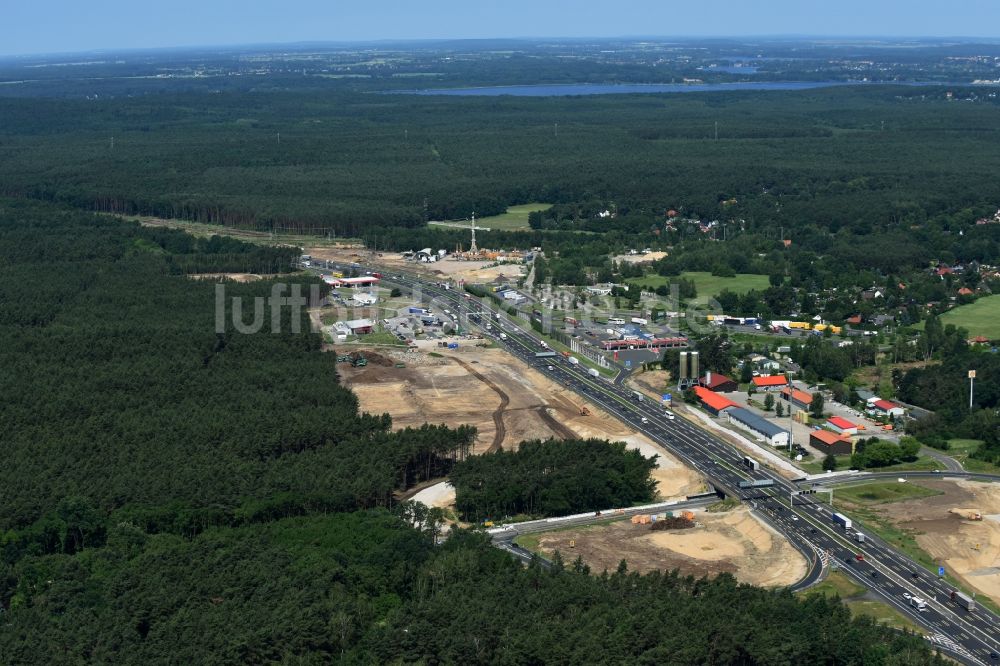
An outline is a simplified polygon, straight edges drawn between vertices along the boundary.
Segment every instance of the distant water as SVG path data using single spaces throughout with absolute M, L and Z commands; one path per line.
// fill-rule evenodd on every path
M 504 95 L 533 97 L 587 95 L 653 93 L 689 93 L 719 91 L 766 91 L 799 90 L 828 87 L 854 85 L 939 85 L 935 83 L 895 83 L 883 84 L 841 81 L 794 82 L 761 81 L 747 82 L 684 84 L 588 84 L 549 84 L 448 88 L 395 91 L 391 92 L 400 94 L 466 96 L 500 96 Z

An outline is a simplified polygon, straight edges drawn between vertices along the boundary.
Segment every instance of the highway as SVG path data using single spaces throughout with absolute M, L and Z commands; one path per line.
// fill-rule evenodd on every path
M 701 472 L 718 491 L 746 503 L 754 513 L 782 533 L 812 563 L 808 575 L 794 587 L 803 588 L 816 583 L 835 559 L 841 571 L 858 580 L 915 623 L 926 628 L 929 640 L 950 656 L 966 664 L 992 664 L 1000 661 L 1000 619 L 980 604 L 970 613 L 948 599 L 954 588 L 871 534 L 863 543 L 857 543 L 854 531 L 841 529 L 832 519 L 833 510 L 810 494 L 800 495 L 802 487 L 765 467 L 753 472 L 744 463 L 744 454 L 689 421 L 669 414 L 659 403 L 647 398 L 639 399 L 621 384 L 590 376 L 584 367 L 572 364 L 562 357 L 536 358 L 536 353 L 546 351 L 538 337 L 504 313 L 498 313 L 489 303 L 465 296 L 465 292 L 394 270 L 392 275 L 383 274 L 382 280 L 405 288 L 423 300 L 458 313 L 466 328 L 470 320 L 506 350 L 663 446 L 687 465 Z M 771 481 L 771 487 L 740 489 L 739 482 L 753 479 Z M 919 613 L 903 595 L 917 596 L 927 601 L 927 610 Z M 493 326 L 485 330 L 487 319 Z

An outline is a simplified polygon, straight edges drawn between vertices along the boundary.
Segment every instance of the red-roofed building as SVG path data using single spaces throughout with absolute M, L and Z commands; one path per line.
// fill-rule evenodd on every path
M 967 287 L 963 287 L 958 290 L 958 295 L 962 296 L 966 296 L 973 295 L 973 291 Z
M 835 416 L 828 419 L 826 425 L 832 430 L 837 433 L 845 435 L 855 435 L 858 431 L 858 425 L 853 423 L 842 417 Z
M 727 409 L 740 406 L 738 404 L 706 388 L 699 386 L 695 386 L 693 390 L 706 409 L 713 414 L 717 416 L 723 411 Z
M 860 325 L 862 322 L 862 316 L 859 314 L 850 317 L 845 320 L 846 323 L 852 325 Z
M 820 429 L 812 431 L 810 434 L 809 444 L 820 451 L 824 455 L 847 455 L 853 453 L 853 443 L 848 438 L 830 431 Z
M 813 394 L 786 386 L 781 389 L 781 396 L 784 400 L 789 401 L 802 409 L 807 409 L 813 398 Z
M 935 274 L 940 277 L 947 275 L 953 274 L 953 270 L 949 267 L 945 266 L 942 266 L 936 269 Z
M 869 406 L 873 410 L 888 416 L 893 416 L 897 417 L 905 415 L 905 409 L 900 405 L 894 402 L 882 399 L 878 399 L 871 402 Z
M 726 376 L 719 373 L 710 372 L 706 372 L 705 377 L 698 382 L 702 386 L 713 391 L 720 392 L 734 392 L 738 390 L 738 386 L 737 382 Z
M 968 339 L 968 343 L 974 345 L 984 345 L 989 343 L 991 341 L 987 337 L 979 335 L 969 340 Z
M 786 377 L 782 375 L 774 375 L 770 376 L 760 376 L 752 378 L 753 384 L 757 389 L 766 391 L 777 390 L 787 385 Z

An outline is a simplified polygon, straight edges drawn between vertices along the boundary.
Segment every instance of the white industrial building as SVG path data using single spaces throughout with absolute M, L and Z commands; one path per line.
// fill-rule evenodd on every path
M 775 447 L 789 446 L 789 435 L 788 431 L 747 409 L 739 407 L 727 409 L 724 413 L 728 418 L 730 423 L 752 434 L 759 440 L 763 440 Z

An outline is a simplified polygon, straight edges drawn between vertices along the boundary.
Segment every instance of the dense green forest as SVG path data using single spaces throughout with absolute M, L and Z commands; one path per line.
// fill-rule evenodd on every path
M 948 103 L 940 89 L 887 87 L 789 92 L 600 96 L 584 98 L 439 98 L 337 90 L 204 94 L 174 92 L 122 100 L 0 99 L 0 189 L 8 195 L 62 202 L 88 210 L 156 215 L 265 229 L 293 229 L 363 238 L 371 245 L 402 250 L 436 245 L 450 249 L 467 238 L 458 232 L 436 232 L 439 242 L 429 243 L 423 220 L 493 214 L 512 204 L 543 200 L 561 205 L 534 225 L 570 233 L 617 234 L 634 245 L 686 244 L 663 264 L 661 273 L 723 265 L 730 270 L 788 274 L 797 285 L 864 278 L 925 267 L 929 261 L 990 261 L 1000 259 L 999 226 L 975 227 L 975 220 L 1000 206 L 1000 187 L 991 175 L 998 170 L 998 106 L 993 98 Z M 709 235 L 726 243 L 710 242 L 696 224 L 666 225 L 668 208 L 686 217 L 720 222 Z M 544 238 L 540 232 L 517 238 L 484 234 L 482 244 L 503 247 Z M 594 219 L 593 212 L 614 209 L 615 218 Z M 791 255 L 779 241 L 792 239 Z
M 919 637 L 902 635 L 851 615 L 840 602 L 738 585 L 727 575 L 708 582 L 670 574 L 590 576 L 583 566 L 526 569 L 475 533 L 458 530 L 442 545 L 435 545 L 440 513 L 393 499 L 394 492 L 460 465 L 475 431 L 432 426 L 389 432 L 389 417 L 359 414 L 356 397 L 338 384 L 332 355 L 320 353 L 319 337 L 304 324 L 295 333 L 289 312 L 258 335 L 215 332 L 215 284 L 185 278 L 184 270 L 219 270 L 242 261 L 259 261 L 258 272 L 286 265 L 294 249 L 267 251 L 232 241 L 204 240 L 44 204 L 1 200 L 0 210 L 0 384 L 5 398 L 0 408 L 0 653 L 7 664 L 314 663 L 544 663 L 758 663 L 939 664 Z M 629 458 L 605 443 L 582 443 L 624 459 L 638 485 L 648 477 L 648 461 Z M 268 295 L 273 281 L 225 284 L 228 294 L 249 298 Z
M 605 509 L 647 502 L 655 499 L 655 483 L 649 476 L 655 465 L 655 458 L 646 458 L 637 450 L 626 450 L 624 442 L 609 444 L 601 439 L 524 441 L 516 451 L 501 451 L 481 456 L 467 457 L 451 469 L 450 480 L 456 491 L 456 508 L 465 519 L 473 521 L 523 514 L 535 516 L 556 516 L 597 509 Z

